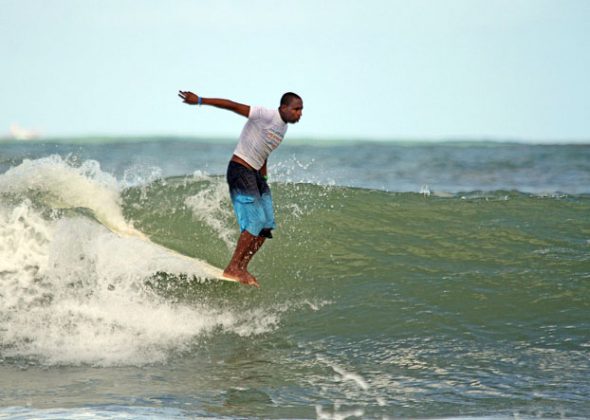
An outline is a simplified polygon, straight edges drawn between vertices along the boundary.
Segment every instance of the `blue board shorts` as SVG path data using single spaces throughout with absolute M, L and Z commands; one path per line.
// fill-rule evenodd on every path
M 241 233 L 245 230 L 254 236 L 262 236 L 268 238 L 272 238 L 271 230 L 275 228 L 275 223 L 272 199 L 269 186 L 259 171 L 253 170 L 231 160 L 227 170 L 227 180 L 234 209 L 240 228 Z

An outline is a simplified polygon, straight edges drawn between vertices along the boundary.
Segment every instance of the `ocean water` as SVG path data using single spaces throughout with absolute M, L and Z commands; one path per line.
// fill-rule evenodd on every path
M 286 142 L 270 157 L 270 173 L 278 226 L 273 240 L 267 242 L 250 266 L 262 286 L 259 290 L 227 282 L 208 282 L 183 254 L 223 267 L 227 262 L 238 234 L 223 176 L 234 142 L 160 138 L 120 139 L 84 138 L 34 142 L 0 143 L 0 418 L 490 418 L 588 418 L 590 410 L 590 145 L 535 145 L 481 142 L 432 143 Z M 112 232 L 140 232 L 150 240 Z

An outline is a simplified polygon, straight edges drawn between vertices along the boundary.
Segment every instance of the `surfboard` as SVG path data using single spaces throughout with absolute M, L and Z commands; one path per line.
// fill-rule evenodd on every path
M 239 281 L 229 278 L 224 276 L 222 269 L 212 265 L 205 261 L 200 259 L 191 257 L 180 253 L 176 251 L 155 243 L 147 238 L 145 239 L 152 245 L 160 249 L 164 252 L 186 260 L 197 269 L 193 270 L 199 273 L 203 273 L 203 275 L 195 274 L 200 278 L 212 280 L 220 280 L 239 284 Z
M 128 227 L 124 229 L 119 228 L 105 224 L 104 226 L 108 228 L 111 232 L 121 237 L 126 238 L 138 239 L 144 241 L 162 253 L 173 257 L 182 259 L 188 263 L 190 273 L 202 279 L 215 280 L 220 280 L 239 284 L 239 281 L 229 278 L 224 276 L 222 269 L 212 265 L 205 261 L 200 259 L 191 257 L 169 248 L 151 241 L 151 239 L 141 232 L 133 228 Z
M 223 270 L 204 261 L 199 259 L 187 256 L 176 251 L 165 247 L 148 240 L 150 243 L 168 253 L 173 254 L 178 257 L 186 259 L 193 265 L 197 267 L 200 272 L 201 270 L 204 274 L 203 278 L 213 280 L 221 280 L 235 283 L 239 283 L 239 281 L 225 277 L 223 274 Z

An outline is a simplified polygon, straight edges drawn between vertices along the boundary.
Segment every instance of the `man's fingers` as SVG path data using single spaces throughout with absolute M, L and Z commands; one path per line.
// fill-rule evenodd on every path
M 179 91 L 178 95 L 185 103 L 189 103 L 190 98 L 191 94 L 191 92 L 183 91 Z
M 179 91 L 178 96 L 186 103 L 192 104 L 193 103 L 198 100 L 199 96 L 189 91 Z

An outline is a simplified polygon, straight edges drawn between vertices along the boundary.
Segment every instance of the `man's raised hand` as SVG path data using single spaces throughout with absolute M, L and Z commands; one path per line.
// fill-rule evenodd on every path
M 183 98 L 183 102 L 190 105 L 194 105 L 198 103 L 199 96 L 189 91 L 179 91 L 178 95 L 182 100 Z

